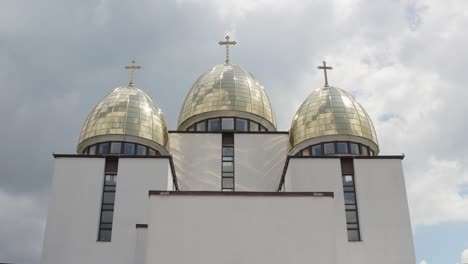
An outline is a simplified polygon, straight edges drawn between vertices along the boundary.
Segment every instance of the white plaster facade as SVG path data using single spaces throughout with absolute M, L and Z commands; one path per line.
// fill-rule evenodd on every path
M 221 263 L 302 263 L 309 262 L 329 264 L 414 264 L 415 260 L 401 157 L 354 157 L 354 168 L 359 218 L 362 241 L 348 242 L 347 238 L 340 157 L 288 157 L 288 134 L 279 132 L 271 133 L 235 133 L 235 191 L 257 192 L 257 196 L 237 194 L 223 195 L 149 195 L 149 190 L 174 191 L 173 180 L 175 176 L 180 191 L 202 191 L 219 192 L 221 188 L 221 165 L 222 133 L 170 132 L 170 151 L 172 157 L 119 158 L 115 204 L 111 242 L 97 242 L 104 175 L 104 157 L 56 156 L 43 251 L 43 264 L 84 263 L 169 263 L 180 264 L 188 262 L 210 264 Z M 291 197 L 268 195 L 277 191 L 284 175 L 284 192 L 332 192 L 335 197 Z M 148 228 L 136 228 L 136 224 L 145 224 Z

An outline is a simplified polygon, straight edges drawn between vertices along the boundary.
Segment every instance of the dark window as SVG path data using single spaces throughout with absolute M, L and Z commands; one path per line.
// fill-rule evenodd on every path
M 147 148 L 146 146 L 138 145 L 137 146 L 137 151 L 136 155 L 147 155 Z
M 345 215 L 347 227 L 348 237 L 348 241 L 361 241 L 360 232 L 358 212 L 356 194 L 355 188 L 353 159 L 341 159 L 342 180 L 343 184 L 344 197 L 345 211 Z
M 116 189 L 116 184 L 118 164 L 118 159 L 113 158 L 106 159 L 105 167 L 104 182 L 102 199 L 101 206 L 100 220 L 99 224 L 98 241 L 104 241 L 108 242 L 111 241 L 114 210 Z
M 122 144 L 119 142 L 113 142 L 111 143 L 110 152 L 112 154 L 120 154 L 121 152 L 121 148 Z
M 208 131 L 220 131 L 221 129 L 220 119 L 218 118 L 214 119 L 212 119 L 208 120 Z
M 310 149 L 308 148 L 304 149 L 303 148 L 302 155 L 305 156 L 310 156 Z
M 206 131 L 206 121 L 204 121 L 197 123 L 196 126 L 196 131 Z
M 250 121 L 250 131 L 259 131 L 259 124 L 253 121 Z
M 321 154 L 321 145 L 315 145 L 311 147 L 312 152 L 312 156 L 320 156 Z
M 359 145 L 356 143 L 350 143 L 350 153 L 353 154 L 358 155 L 360 154 L 359 149 Z
M 151 156 L 155 156 L 156 155 L 156 151 L 154 149 L 150 148 L 148 150 L 148 155 Z
M 98 150 L 98 154 L 109 154 L 109 143 L 107 142 L 105 143 L 100 143 L 99 146 Z
M 191 126 L 186 130 L 191 131 L 195 131 L 195 126 L 193 125 Z
M 343 154 L 344 153 L 348 153 L 348 147 L 347 142 L 338 142 L 337 145 L 337 153 Z
M 135 144 L 131 143 L 124 143 L 124 154 L 129 155 L 134 155 L 135 151 Z
M 222 118 L 222 130 L 234 130 L 234 118 Z
M 234 191 L 235 186 L 234 181 L 234 153 L 235 155 L 234 148 L 234 133 L 222 133 L 222 164 L 221 191 Z
M 230 146 L 234 145 L 234 134 L 232 133 L 224 133 L 222 137 L 222 145 L 225 146 Z
M 234 155 L 234 147 L 223 147 L 223 157 L 233 157 Z
M 368 154 L 368 150 L 367 146 L 363 146 L 362 144 L 362 155 L 367 156 Z
M 267 130 L 264 126 L 260 125 L 260 131 L 267 131 Z
M 96 153 L 96 145 L 93 145 L 89 147 L 89 151 L 88 154 L 91 155 L 95 155 Z
M 333 143 L 325 143 L 324 146 L 324 153 L 325 155 L 334 154 L 335 152 L 335 144 Z
M 236 130 L 239 131 L 248 131 L 248 121 L 246 119 L 236 118 Z

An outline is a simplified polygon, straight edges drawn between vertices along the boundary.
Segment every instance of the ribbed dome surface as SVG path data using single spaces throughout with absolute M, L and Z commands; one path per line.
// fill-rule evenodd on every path
M 369 140 L 373 142 L 378 146 L 378 142 L 375 130 L 372 122 L 369 116 L 362 106 L 348 93 L 341 89 L 334 87 L 326 87 L 313 91 L 299 108 L 292 123 L 290 133 L 290 144 L 291 148 L 309 139 L 325 136 L 334 135 L 345 135 L 361 137 Z
M 120 87 L 115 89 L 98 103 L 88 116 L 82 128 L 77 148 L 79 152 L 86 145 L 86 141 L 95 137 L 110 135 L 119 135 L 132 136 L 148 140 L 158 144 L 164 148 L 167 148 L 168 138 L 167 125 L 164 117 L 160 109 L 151 99 L 146 93 L 139 89 L 132 87 Z
M 216 66 L 199 77 L 192 87 L 187 96 L 181 110 L 178 122 L 179 130 L 183 124 L 186 128 L 191 118 L 201 114 L 219 111 L 229 111 L 249 113 L 257 116 L 263 119 L 276 128 L 276 120 L 268 97 L 263 86 L 255 79 L 253 75 L 240 66 L 231 64 L 221 64 Z

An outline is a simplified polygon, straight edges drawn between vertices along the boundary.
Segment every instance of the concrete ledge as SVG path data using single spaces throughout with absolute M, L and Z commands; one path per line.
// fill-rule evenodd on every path
M 149 196 L 154 195 L 176 195 L 199 196 L 267 196 L 290 197 L 329 197 L 334 198 L 334 192 L 257 192 L 235 191 L 231 192 L 223 191 L 171 191 L 149 190 Z

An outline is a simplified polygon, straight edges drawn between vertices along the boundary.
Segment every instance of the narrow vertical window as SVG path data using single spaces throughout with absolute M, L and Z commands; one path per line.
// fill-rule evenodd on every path
M 222 191 L 234 191 L 234 133 L 222 133 L 222 170 L 221 187 Z
M 114 158 L 106 158 L 105 168 L 104 179 L 102 200 L 101 207 L 98 238 L 98 241 L 104 241 L 108 242 L 111 241 L 113 218 L 115 200 L 116 184 L 118 163 L 118 159 Z
M 346 221 L 347 229 L 348 241 L 361 241 L 357 203 L 354 176 L 354 167 L 352 159 L 342 159 L 341 161 L 342 177 L 344 196 L 345 209 Z

